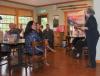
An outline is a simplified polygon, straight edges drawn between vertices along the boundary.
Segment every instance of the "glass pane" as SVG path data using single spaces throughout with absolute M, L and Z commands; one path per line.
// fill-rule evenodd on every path
M 2 29 L 2 24 L 0 24 L 0 29 Z
M 11 15 L 0 15 L 3 19 L 1 20 L 0 27 L 3 31 L 4 32 L 9 29 L 9 23 L 15 23 L 15 16 Z
M 14 20 L 15 16 L 9 15 L 0 15 L 3 19 L 2 18 L 1 23 L 14 23 L 15 21 Z
M 4 29 L 7 28 L 8 24 L 3 24 L 2 28 Z
M 25 29 L 27 24 L 31 19 L 32 21 L 32 17 L 22 17 L 22 16 L 18 18 L 19 22 L 19 26 L 21 24 L 23 28 L 24 29 Z
M 46 27 L 47 22 L 47 18 L 41 18 L 41 25 L 43 25 L 43 29 L 47 28 Z

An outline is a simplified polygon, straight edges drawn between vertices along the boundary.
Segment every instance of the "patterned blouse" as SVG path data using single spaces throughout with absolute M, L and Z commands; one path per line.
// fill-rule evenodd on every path
M 42 55 L 43 53 L 44 46 L 38 46 L 34 48 L 32 46 L 32 41 L 42 41 L 43 39 L 42 40 L 36 31 L 32 31 L 32 32 L 28 34 L 25 38 L 25 48 L 30 55 L 34 55 L 32 54 L 38 55 Z

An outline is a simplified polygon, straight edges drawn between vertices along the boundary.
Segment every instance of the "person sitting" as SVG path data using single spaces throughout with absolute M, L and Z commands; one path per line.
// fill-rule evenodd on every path
M 20 30 L 16 28 L 16 24 L 12 23 L 10 23 L 9 26 L 9 31 L 6 31 L 4 35 L 4 41 L 14 42 L 18 41 L 20 33 Z M 1 48 L 4 50 L 2 51 L 7 51 L 11 52 L 10 49 L 14 46 L 10 47 L 7 45 L 3 44 Z M 11 39 L 10 40 L 10 38 L 11 38 Z
M 36 49 L 34 51 L 32 46 L 33 45 L 31 45 L 33 41 L 43 41 L 43 39 L 39 36 L 37 31 L 36 30 L 36 25 L 34 21 L 29 21 L 27 25 L 24 33 L 25 43 L 25 47 L 27 51 L 28 51 L 30 55 L 34 55 L 32 54 L 37 55 L 42 55 L 43 53 L 44 52 Z
M 74 38 L 73 42 L 72 40 L 73 50 L 72 48 L 73 52 L 73 56 L 77 58 L 81 58 L 82 54 L 82 47 L 86 46 L 85 45 L 85 39 L 80 37 L 75 37 L 77 38 Z
M 37 62 L 41 60 L 41 58 L 39 57 L 43 57 L 45 50 L 45 46 L 39 46 L 33 47 L 32 43 L 35 42 L 41 42 L 45 40 L 43 39 L 39 36 L 39 35 L 37 31 L 36 23 L 33 21 L 29 21 L 27 24 L 24 34 L 25 42 L 25 48 L 26 52 L 31 56 L 29 63 L 31 60 L 31 64 L 33 61 L 32 60 L 32 56 L 36 56 L 34 57 L 36 61 L 35 62 L 35 63 L 39 63 Z M 47 60 L 45 64 L 48 65 Z M 40 59 L 39 59 L 39 58 L 40 58 Z
M 20 34 L 21 30 L 17 28 L 16 24 L 12 23 L 10 23 L 9 26 L 9 30 L 7 31 L 6 32 L 4 38 L 8 38 L 6 37 L 5 36 L 13 35 L 11 34 L 16 34 L 18 39 L 20 36 Z
M 47 39 L 48 41 L 48 46 L 47 47 L 50 51 L 55 52 L 54 47 L 54 33 L 52 29 L 50 29 L 50 25 L 48 24 L 46 24 L 46 29 L 43 30 L 43 35 L 44 39 Z

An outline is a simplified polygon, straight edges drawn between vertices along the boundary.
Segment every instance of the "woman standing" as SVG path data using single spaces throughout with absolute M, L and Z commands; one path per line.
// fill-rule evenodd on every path
M 95 61 L 96 55 L 96 47 L 99 37 L 99 33 L 97 29 L 97 22 L 94 16 L 95 13 L 93 9 L 89 8 L 87 11 L 86 15 L 87 21 L 85 26 L 87 27 L 86 34 L 86 38 L 89 51 L 89 65 L 88 66 L 92 68 L 96 68 L 96 59 Z
M 89 51 L 88 49 L 88 54 L 89 60 L 88 67 L 92 68 L 96 68 L 96 59 L 95 61 L 96 55 L 96 47 L 99 37 L 99 31 L 98 33 L 97 27 L 97 25 L 98 27 L 97 22 L 94 16 L 95 13 L 93 9 L 92 8 L 88 8 L 86 12 L 86 22 L 85 27 L 79 27 L 79 29 L 84 30 L 85 30 L 86 34 L 86 38 L 87 44 Z

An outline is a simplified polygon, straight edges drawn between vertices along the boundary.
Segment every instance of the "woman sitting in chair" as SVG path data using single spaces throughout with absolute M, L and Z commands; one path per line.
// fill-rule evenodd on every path
M 27 51 L 30 55 L 34 55 L 32 54 L 37 55 L 43 55 L 44 50 L 44 46 L 38 46 L 34 48 L 33 49 L 32 42 L 39 41 L 43 41 L 42 37 L 41 39 L 36 30 L 36 25 L 34 21 L 29 21 L 26 27 L 24 35 L 25 39 L 25 47 Z

